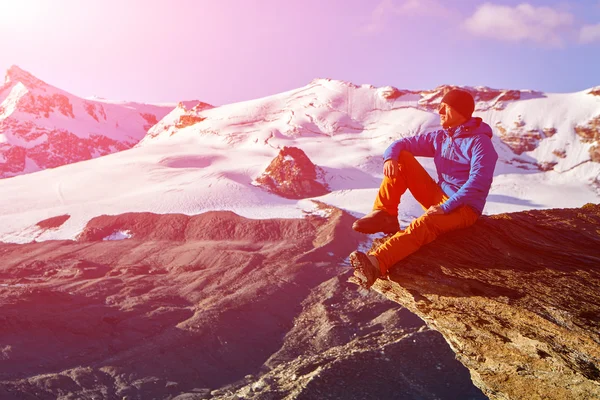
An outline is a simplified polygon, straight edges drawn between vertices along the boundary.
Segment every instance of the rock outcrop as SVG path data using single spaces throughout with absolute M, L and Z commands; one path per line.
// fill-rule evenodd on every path
M 582 143 L 595 143 L 589 148 L 590 159 L 595 162 L 600 162 L 600 116 L 596 116 L 588 121 L 586 124 L 578 125 L 574 128 L 575 132 L 581 139 Z
M 378 88 L 377 92 L 383 99 L 388 100 L 394 100 L 408 94 L 415 94 L 419 92 L 415 92 L 407 90 L 399 90 L 398 88 L 391 86 L 384 86 L 386 87 L 382 87 Z
M 267 190 L 280 196 L 293 199 L 299 199 L 320 196 L 330 192 L 328 186 L 324 181 L 325 173 L 320 167 L 314 165 L 311 161 L 301 149 L 294 147 L 288 147 L 284 146 L 266 169 L 265 172 L 256 179 L 256 184 L 263 187 Z
M 202 112 L 213 108 L 215 107 L 205 102 L 197 101 L 190 101 L 186 102 L 181 102 L 168 114 L 162 119 L 148 129 L 147 135 L 140 141 L 139 145 L 142 145 L 146 142 L 151 141 L 155 138 L 161 136 L 170 136 L 174 134 L 179 130 L 196 124 L 205 120 L 206 118 Z
M 525 129 L 526 124 L 521 115 L 519 115 L 517 120 L 513 122 L 512 126 L 506 126 L 499 122 L 494 125 L 500 140 L 510 148 L 512 152 L 518 155 L 535 150 L 544 139 L 552 137 L 557 133 L 557 129 L 553 127 L 548 127 L 541 129 Z M 548 171 L 553 169 L 558 162 L 556 161 L 541 161 L 533 164 L 541 171 Z M 552 153 L 560 159 L 566 158 L 566 152 L 562 149 L 555 149 Z
M 519 127 L 514 129 L 508 130 L 499 123 L 495 125 L 500 138 L 516 155 L 520 155 L 524 152 L 530 151 L 536 148 L 543 137 L 538 130 L 531 130 L 525 131 Z
M 484 217 L 471 228 L 444 235 L 391 268 L 388 280 L 377 280 L 374 289 L 411 310 L 444 336 L 458 358 L 470 371 L 474 383 L 491 399 L 600 399 L 600 205 L 589 204 L 579 209 L 537 210 Z
M 600 163 L 600 145 L 595 145 L 591 147 L 589 151 L 591 161 L 595 162 Z
M 61 215 L 53 217 L 40 221 L 36 224 L 39 228 L 46 229 L 50 229 L 57 228 L 64 224 L 70 217 L 70 215 L 66 214 L 65 215 Z
M 591 143 L 600 140 L 600 116 L 596 116 L 590 120 L 585 124 L 575 126 L 574 130 L 576 134 L 580 137 L 582 142 L 587 143 Z
M 600 86 L 596 86 L 596 87 L 591 88 L 588 94 L 596 96 L 600 96 Z

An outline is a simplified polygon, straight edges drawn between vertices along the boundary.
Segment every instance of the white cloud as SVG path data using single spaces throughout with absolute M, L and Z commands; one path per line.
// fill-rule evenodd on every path
M 587 25 L 582 27 L 579 34 L 579 41 L 582 43 L 589 43 L 597 41 L 600 41 L 600 23 L 595 25 Z
M 454 11 L 446 7 L 441 1 L 435 0 L 406 0 L 398 2 L 393 0 L 382 0 L 373 11 L 369 23 L 360 29 L 364 33 L 372 34 L 382 32 L 391 18 L 402 16 L 437 16 L 450 17 L 457 14 Z
M 524 41 L 530 41 L 540 44 L 553 47 L 559 47 L 563 45 L 562 30 L 568 28 L 573 24 L 574 18 L 571 13 L 556 10 L 549 7 L 536 7 L 526 3 L 513 7 L 497 5 L 490 3 L 485 3 L 479 7 L 471 17 L 466 20 L 465 25 L 468 31 L 475 35 L 503 41 L 519 42 Z

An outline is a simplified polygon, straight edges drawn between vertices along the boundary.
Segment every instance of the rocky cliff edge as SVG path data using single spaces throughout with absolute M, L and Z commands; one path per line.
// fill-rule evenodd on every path
M 420 316 L 429 326 L 442 334 L 462 363 L 469 369 L 474 383 L 491 399 L 598 399 L 600 393 L 600 205 L 588 204 L 579 209 L 537 210 L 483 217 L 473 227 L 449 234 L 424 247 L 392 268 L 388 279 L 377 281 L 372 288 Z

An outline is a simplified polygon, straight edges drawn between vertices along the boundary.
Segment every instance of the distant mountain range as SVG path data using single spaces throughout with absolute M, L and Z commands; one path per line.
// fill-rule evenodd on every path
M 438 125 L 436 111 L 443 94 L 456 86 L 444 85 L 431 90 L 417 91 L 402 90 L 392 87 L 375 87 L 319 78 L 304 88 L 260 99 L 218 107 L 218 112 L 209 104 L 197 101 L 182 102 L 178 105 L 158 105 L 80 98 L 48 84 L 16 66 L 12 66 L 6 73 L 5 83 L 0 88 L 0 177 L 8 177 L 81 161 L 124 150 L 136 145 L 179 134 L 182 129 L 194 125 L 194 132 L 216 132 L 230 137 L 232 143 L 248 139 L 269 141 L 269 134 L 296 137 L 309 134 L 326 135 L 373 130 L 376 126 L 388 128 L 390 135 L 406 136 L 433 129 Z M 476 99 L 475 115 L 480 116 L 492 126 L 498 143 L 503 144 L 504 157 L 529 168 L 564 171 L 589 161 L 600 163 L 600 87 L 570 94 L 547 94 L 530 90 L 501 90 L 484 87 L 465 87 Z M 421 113 L 406 113 L 401 110 L 413 110 Z M 317 88 L 330 90 L 319 94 Z M 382 118 L 384 113 L 395 118 Z M 247 135 L 249 125 L 254 129 Z M 302 92 L 300 97 L 291 94 Z
M 4 84 L 0 86 L 0 177 L 4 178 L 81 161 L 128 149 L 137 143 L 144 137 L 147 131 L 173 109 L 175 105 L 155 105 L 130 102 L 114 102 L 97 99 L 82 99 L 46 83 L 16 66 L 12 66 L 7 72 Z

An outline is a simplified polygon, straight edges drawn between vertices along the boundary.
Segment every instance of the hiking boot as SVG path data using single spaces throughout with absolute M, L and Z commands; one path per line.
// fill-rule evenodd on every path
M 370 234 L 381 232 L 388 234 L 393 234 L 399 231 L 400 229 L 399 223 L 397 217 L 391 215 L 387 212 L 383 210 L 374 210 L 374 211 L 355 221 L 352 227 L 354 230 L 361 233 Z
M 358 251 L 354 251 L 349 255 L 350 262 L 354 270 L 354 276 L 358 279 L 358 283 L 355 279 L 355 283 L 368 290 L 381 275 L 379 266 L 374 264 L 366 254 Z

